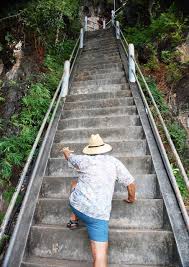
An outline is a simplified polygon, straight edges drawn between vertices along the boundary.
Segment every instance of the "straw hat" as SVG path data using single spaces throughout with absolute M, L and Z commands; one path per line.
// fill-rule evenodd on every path
M 83 151 L 84 154 L 93 155 L 106 153 L 112 150 L 112 148 L 109 144 L 105 144 L 99 134 L 94 135 L 92 134 L 89 140 L 89 145 L 84 148 Z

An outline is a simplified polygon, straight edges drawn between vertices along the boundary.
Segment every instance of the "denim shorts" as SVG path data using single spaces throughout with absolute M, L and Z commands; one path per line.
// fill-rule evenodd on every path
M 89 237 L 90 240 L 100 242 L 108 242 L 108 225 L 109 221 L 105 220 L 102 220 L 90 217 L 82 213 L 70 205 L 73 212 L 78 218 L 79 219 L 84 222 L 85 226 L 86 225 Z

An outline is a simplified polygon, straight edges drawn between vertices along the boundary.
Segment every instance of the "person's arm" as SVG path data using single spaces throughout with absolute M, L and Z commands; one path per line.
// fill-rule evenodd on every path
M 85 161 L 85 156 L 83 155 L 76 155 L 72 153 L 75 151 L 72 151 L 68 148 L 70 147 L 66 147 L 62 149 L 63 153 L 65 158 L 68 162 L 69 163 L 79 171 L 81 172 L 85 166 L 86 160 Z
M 72 153 L 75 151 L 72 151 L 68 148 L 70 147 L 65 147 L 62 149 L 64 156 L 67 161 L 70 156 L 71 154 Z
M 135 182 L 134 178 L 128 170 L 123 164 L 122 162 L 117 159 L 116 160 L 116 164 L 117 176 L 117 180 L 118 182 L 123 184 L 127 188 L 128 194 L 128 198 L 123 200 L 126 202 L 129 203 L 134 203 L 136 199 L 136 189 Z
M 127 186 L 128 194 L 128 199 L 124 199 L 124 201 L 126 201 L 128 203 L 134 203 L 136 200 L 136 186 L 134 182 L 132 183 Z

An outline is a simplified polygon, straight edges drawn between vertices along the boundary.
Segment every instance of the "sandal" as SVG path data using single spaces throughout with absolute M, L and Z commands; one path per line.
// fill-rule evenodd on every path
M 79 221 L 77 220 L 70 220 L 67 224 L 67 228 L 71 229 L 69 230 L 77 229 L 79 226 Z

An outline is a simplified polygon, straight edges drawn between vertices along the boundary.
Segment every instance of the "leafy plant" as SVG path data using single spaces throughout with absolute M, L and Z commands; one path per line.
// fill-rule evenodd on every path
M 189 198 L 189 193 L 188 189 L 187 189 L 184 181 L 181 174 L 179 169 L 172 165 L 173 171 L 173 173 L 176 179 L 179 189 L 184 200 L 188 200 Z
M 0 224 L 2 224 L 4 216 L 4 212 L 1 212 L 0 210 Z
M 172 139 L 178 151 L 178 152 L 183 153 L 184 149 L 185 151 L 187 139 L 187 134 L 184 128 L 180 126 L 177 122 L 171 122 L 167 124 L 168 128 L 168 129 Z
M 57 60 L 58 56 L 50 55 L 50 54 L 46 56 L 44 66 L 48 69 L 47 73 L 39 75 L 35 79 L 39 80 L 33 84 L 31 79 L 30 84 L 28 91 L 28 94 L 22 98 L 22 108 L 20 113 L 16 114 L 12 117 L 11 122 L 18 130 L 19 134 L 7 137 L 1 138 L 0 141 L 0 155 L 1 159 L 0 164 L 0 181 L 1 187 L 10 182 L 10 178 L 13 173 L 13 168 L 17 167 L 22 168 L 23 165 L 31 149 L 33 143 L 35 139 L 39 128 L 50 103 L 51 99 L 61 77 L 63 68 L 63 62 L 58 62 Z
M 148 77 L 145 77 L 146 80 L 150 90 L 153 96 L 156 103 L 162 114 L 162 115 L 166 116 L 169 112 L 169 109 L 164 99 L 163 94 L 159 91 L 155 82 L 152 78 Z M 141 78 L 140 81 L 145 91 L 145 87 Z M 149 96 L 147 94 L 148 101 L 152 102 L 151 101 L 151 100 Z

